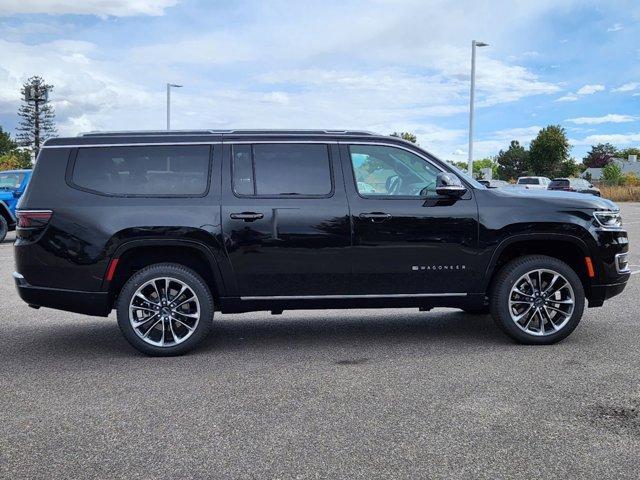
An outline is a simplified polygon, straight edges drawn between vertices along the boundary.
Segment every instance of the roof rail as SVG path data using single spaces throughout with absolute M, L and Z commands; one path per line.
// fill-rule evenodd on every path
M 314 134 L 323 135 L 354 135 L 365 136 L 376 135 L 375 133 L 367 131 L 351 130 L 330 130 L 298 129 L 234 129 L 214 130 L 138 130 L 116 131 L 96 131 L 84 132 L 77 135 L 80 137 L 97 137 L 132 136 L 162 136 L 169 135 L 174 136 L 197 135 L 207 135 L 216 134 L 220 135 L 231 134 L 260 135 L 267 135 L 272 134 L 276 135 L 287 134 L 312 135 Z

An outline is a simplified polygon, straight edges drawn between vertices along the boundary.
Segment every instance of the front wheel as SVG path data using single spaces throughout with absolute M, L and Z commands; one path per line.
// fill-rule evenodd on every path
M 493 285 L 490 304 L 492 316 L 500 328 L 513 339 L 523 344 L 552 344 L 566 338 L 577 326 L 582 316 L 585 302 L 584 288 L 576 272 L 567 264 L 555 258 L 541 255 L 532 255 L 515 259 L 503 267 L 498 274 Z
M 4 241 L 8 232 L 8 225 L 6 220 L 1 214 L 0 217 L 0 243 Z
M 119 326 L 125 337 L 133 347 L 146 354 L 157 356 L 168 356 L 182 354 L 192 349 L 207 336 L 211 328 L 214 307 L 211 293 L 207 285 L 196 272 L 179 264 L 164 263 L 149 266 L 135 273 L 122 288 L 117 303 L 117 317 Z

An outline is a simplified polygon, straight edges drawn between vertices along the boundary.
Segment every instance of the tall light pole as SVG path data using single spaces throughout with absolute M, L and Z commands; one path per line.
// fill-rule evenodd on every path
M 473 133 L 474 111 L 475 81 L 476 48 L 477 47 L 484 47 L 489 45 L 486 43 L 473 40 L 472 43 L 471 72 L 470 97 L 469 133 L 468 169 L 468 174 L 473 177 Z
M 167 83 L 166 86 L 167 105 L 166 109 L 167 119 L 167 130 L 170 130 L 170 93 L 171 87 L 177 88 L 181 88 L 183 86 L 182 85 Z

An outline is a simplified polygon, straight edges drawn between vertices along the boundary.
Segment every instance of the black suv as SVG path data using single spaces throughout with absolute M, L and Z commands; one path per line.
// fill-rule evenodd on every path
M 578 325 L 586 303 L 595 308 L 623 290 L 630 274 L 627 263 L 628 240 L 615 203 L 575 193 L 489 189 L 414 145 L 395 138 L 354 131 L 191 131 L 187 132 L 96 133 L 47 140 L 39 156 L 33 178 L 19 205 L 14 277 L 20 297 L 29 304 L 106 317 L 115 308 L 122 333 L 135 348 L 152 355 L 180 354 L 194 347 L 210 332 L 214 312 L 282 311 L 286 309 L 456 307 L 471 313 L 491 313 L 500 327 L 517 342 L 548 345 L 564 338 Z

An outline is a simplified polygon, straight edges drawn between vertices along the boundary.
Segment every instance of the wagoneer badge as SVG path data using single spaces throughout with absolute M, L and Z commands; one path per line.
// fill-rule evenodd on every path
M 411 267 L 413 271 L 426 270 L 466 270 L 466 265 L 426 265 L 418 266 L 420 265 L 415 265 Z

